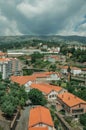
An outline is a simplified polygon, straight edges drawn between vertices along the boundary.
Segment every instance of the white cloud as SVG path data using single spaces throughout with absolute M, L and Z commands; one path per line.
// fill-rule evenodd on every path
M 85 35 L 86 30 L 85 29 L 85 25 L 81 25 L 80 22 L 81 24 L 84 20 L 84 16 L 86 11 L 86 0 L 9 0 L 6 2 L 5 0 L 1 0 L 0 3 L 1 12 L 0 15 L 0 35 L 6 35 L 29 34 L 62 34 L 67 35 L 76 34 Z M 77 25 L 77 30 L 76 28 Z
M 0 12 L 0 24 L 1 22 L 0 29 L 1 35 L 6 35 L 7 36 L 12 35 L 10 36 L 15 35 L 21 35 L 21 34 L 18 29 L 16 22 L 17 21 L 12 21 L 14 20 L 10 21 L 7 17 L 1 15 L 3 14 Z

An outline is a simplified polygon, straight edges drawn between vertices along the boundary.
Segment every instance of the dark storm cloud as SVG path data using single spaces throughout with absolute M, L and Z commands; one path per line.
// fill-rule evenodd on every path
M 61 34 L 66 35 L 73 34 L 86 35 L 86 20 L 85 22 L 86 17 L 84 16 L 86 16 L 85 11 L 86 13 L 86 0 L 46 0 L 7 0 L 0 0 L 0 35 L 12 35 L 31 34 Z

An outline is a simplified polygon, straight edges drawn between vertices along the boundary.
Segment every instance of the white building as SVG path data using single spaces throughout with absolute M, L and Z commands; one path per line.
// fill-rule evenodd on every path
M 16 75 L 20 73 L 18 72 L 20 72 L 22 67 L 21 66 L 19 61 L 15 58 L 0 58 L 0 70 L 2 77 L 2 79 L 10 78 L 8 77 L 14 74 Z
M 71 69 L 71 73 L 74 75 L 78 75 L 82 73 L 81 69 L 76 67 L 72 67 Z
M 78 75 L 82 73 L 82 70 L 80 68 L 76 67 L 70 67 L 72 75 L 73 74 L 74 75 Z M 65 74 L 69 73 L 67 72 L 68 66 L 64 66 L 61 68 L 61 72 L 64 74 Z
M 59 86 L 50 85 L 50 84 L 41 83 L 37 84 L 38 83 L 34 83 L 32 84 L 31 84 L 30 88 L 33 89 L 34 88 L 40 90 L 43 94 L 48 100 L 48 101 L 52 101 L 57 99 L 57 96 L 58 94 L 66 92 L 67 90 Z

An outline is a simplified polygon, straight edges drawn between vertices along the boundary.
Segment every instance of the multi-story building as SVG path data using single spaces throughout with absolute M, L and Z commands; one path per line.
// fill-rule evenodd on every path
M 68 92 L 65 92 L 65 93 L 57 95 L 57 99 L 58 103 L 57 102 L 57 107 L 59 110 L 64 109 L 65 110 L 65 114 L 68 116 L 72 116 L 77 117 L 81 114 L 82 114 L 86 113 L 86 101 L 85 101 L 74 95 Z
M 20 75 L 20 74 L 22 70 L 22 65 L 20 61 L 21 60 L 19 60 L 16 58 L 11 58 L 12 64 L 12 75 Z
M 22 67 L 20 61 L 18 59 L 14 58 L 0 58 L 0 71 L 2 76 L 2 80 L 3 79 L 9 78 L 9 76 L 14 75 L 18 75 L 21 71 Z

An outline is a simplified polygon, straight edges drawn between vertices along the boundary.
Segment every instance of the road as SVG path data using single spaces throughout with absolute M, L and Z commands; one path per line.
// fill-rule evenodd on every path
M 25 107 L 21 114 L 20 119 L 19 119 L 16 127 L 15 130 L 28 130 L 28 125 L 29 117 L 30 105 L 29 107 Z

